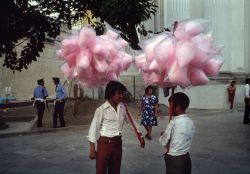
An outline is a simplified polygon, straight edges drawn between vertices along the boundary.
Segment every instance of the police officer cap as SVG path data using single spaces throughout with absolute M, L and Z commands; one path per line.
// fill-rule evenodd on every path
M 44 79 L 41 79 L 37 80 L 37 83 L 40 84 L 44 82 Z

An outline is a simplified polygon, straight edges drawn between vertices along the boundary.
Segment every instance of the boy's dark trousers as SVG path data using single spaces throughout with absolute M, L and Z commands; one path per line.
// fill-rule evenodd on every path
M 191 174 L 191 161 L 189 153 L 186 153 L 188 154 L 178 156 L 174 156 L 166 154 L 164 158 L 166 166 L 166 174 Z
M 38 115 L 37 123 L 37 127 L 42 127 L 42 121 L 45 108 L 45 103 L 41 101 L 37 101 L 39 100 L 35 101 L 35 105 L 37 109 L 37 117 Z
M 64 110 L 65 100 L 60 100 L 62 101 L 56 101 L 54 109 L 53 118 L 53 128 L 57 128 L 57 119 L 59 115 L 60 124 L 60 127 L 65 127 L 64 113 L 63 115 Z
M 120 174 L 121 161 L 122 157 L 122 141 L 121 136 L 113 137 L 114 138 L 105 137 L 101 136 L 98 141 L 97 150 L 96 169 L 96 174 L 107 174 L 105 173 L 112 174 Z
M 247 98 L 245 98 L 245 105 L 244 118 L 243 122 L 244 124 L 248 124 L 249 122 L 249 116 L 250 112 L 249 99 Z

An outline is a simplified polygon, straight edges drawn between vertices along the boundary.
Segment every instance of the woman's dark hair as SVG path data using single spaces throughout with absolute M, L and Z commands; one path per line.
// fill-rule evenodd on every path
M 173 103 L 175 109 L 176 106 L 180 106 L 183 110 L 186 110 L 188 107 L 190 102 L 189 97 L 185 94 L 181 92 L 180 92 L 173 94 L 169 99 L 169 103 L 173 98 Z
M 146 87 L 145 90 L 145 94 L 147 94 L 150 89 L 152 89 L 154 93 L 154 89 L 152 85 L 150 85 Z
M 121 83 L 117 81 L 110 81 L 107 85 L 105 91 L 105 99 L 109 99 L 108 100 L 113 97 L 116 91 L 120 91 L 125 92 L 127 91 L 126 87 Z

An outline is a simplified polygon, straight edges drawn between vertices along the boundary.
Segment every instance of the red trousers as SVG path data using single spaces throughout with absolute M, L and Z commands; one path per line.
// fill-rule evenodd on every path
M 106 174 L 108 171 L 108 174 L 120 174 L 121 161 L 122 157 L 122 141 L 121 136 L 119 136 L 111 138 L 107 137 L 103 137 L 101 136 L 98 141 L 97 150 L 96 169 L 96 174 Z

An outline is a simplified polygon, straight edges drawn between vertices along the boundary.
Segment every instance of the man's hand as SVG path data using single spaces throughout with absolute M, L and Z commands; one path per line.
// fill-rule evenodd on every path
M 94 151 L 90 150 L 89 155 L 89 159 L 93 160 L 96 159 L 96 151 Z

